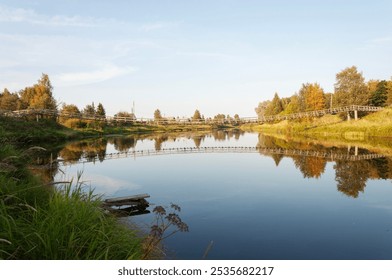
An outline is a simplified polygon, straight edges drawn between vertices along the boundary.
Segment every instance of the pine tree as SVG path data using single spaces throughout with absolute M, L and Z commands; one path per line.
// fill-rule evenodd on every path
M 106 113 L 104 108 L 102 104 L 100 102 L 97 107 L 96 114 L 97 115 L 101 117 L 106 117 Z
M 387 81 L 383 80 L 384 81 L 380 81 L 377 85 L 375 91 L 371 92 L 370 104 L 373 106 L 385 106 L 388 97 L 387 86 Z

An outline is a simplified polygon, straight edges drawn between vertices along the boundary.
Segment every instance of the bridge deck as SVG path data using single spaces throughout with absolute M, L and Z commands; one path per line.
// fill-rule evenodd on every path
M 113 122 L 132 123 L 139 123 L 144 124 L 144 123 L 167 124 L 212 124 L 216 123 L 219 124 L 224 122 L 224 120 L 214 120 L 208 119 L 198 120 L 194 120 L 186 118 L 168 118 L 160 120 L 156 120 L 147 118 L 135 118 L 127 117 L 105 116 L 107 117 L 82 114 L 74 114 L 62 113 L 55 110 L 39 109 L 26 109 L 28 110 L 10 111 L 0 111 L 0 115 L 18 118 L 32 116 L 43 116 L 61 118 L 72 118 L 90 120 Z M 234 120 L 234 122 L 247 123 L 262 123 L 286 120 L 290 120 L 313 117 L 318 117 L 329 114 L 334 114 L 338 113 L 359 111 L 366 112 L 374 112 L 382 110 L 382 107 L 351 105 L 342 107 L 313 111 L 297 113 L 285 115 L 279 115 L 267 116 L 260 118 L 255 117 L 245 118 L 241 118 L 238 120 Z

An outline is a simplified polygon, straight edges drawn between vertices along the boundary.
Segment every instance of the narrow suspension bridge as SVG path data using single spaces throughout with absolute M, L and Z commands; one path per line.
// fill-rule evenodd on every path
M 73 114 L 61 112 L 56 110 L 40 109 L 25 109 L 27 110 L 11 111 L 0 111 L 0 115 L 17 118 L 35 117 L 38 122 L 40 118 L 47 117 L 70 119 L 90 120 L 99 121 L 105 121 L 111 123 L 132 123 L 147 124 L 149 123 L 156 124 L 220 124 L 225 122 L 225 120 L 203 119 L 195 120 L 191 118 L 165 118 L 157 120 L 149 118 L 137 118 L 113 116 L 103 116 L 80 114 Z M 278 115 L 258 117 L 246 117 L 237 119 L 233 119 L 233 122 L 238 123 L 264 123 L 305 118 L 320 117 L 328 114 L 347 113 L 348 120 L 350 120 L 350 113 L 354 112 L 354 119 L 358 119 L 358 112 L 374 112 L 382 110 L 383 107 L 351 105 L 342 107 L 313 111 L 303 112 L 285 115 Z

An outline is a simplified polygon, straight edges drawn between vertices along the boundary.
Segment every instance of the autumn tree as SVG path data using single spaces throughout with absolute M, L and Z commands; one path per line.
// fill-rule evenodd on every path
M 223 114 L 218 114 L 216 115 L 215 115 L 213 119 L 216 121 L 219 121 L 224 122 L 226 120 L 226 116 Z
M 161 120 L 162 118 L 162 117 L 161 113 L 159 109 L 156 109 L 154 112 L 154 120 Z
M 68 104 L 63 104 L 62 108 L 60 112 L 61 114 L 72 115 L 76 115 L 80 114 L 80 110 L 79 109 L 76 105 L 72 104 L 66 105 Z
M 18 109 L 18 105 L 20 101 L 18 95 L 16 94 L 11 93 L 5 88 L 3 92 L 4 93 L 0 93 L 0 109 L 3 110 L 8 110 L 13 111 Z
M 312 83 L 306 83 L 308 84 L 303 84 L 301 90 L 300 88 L 299 96 L 303 96 L 305 105 L 305 111 L 311 111 L 320 110 L 325 108 L 324 92 L 323 90 L 318 83 L 310 84 Z
M 369 102 L 369 92 L 368 88 L 365 83 L 362 73 L 359 73 L 356 67 L 352 66 L 347 68 L 336 74 L 335 92 L 334 97 L 338 106 L 355 105 L 367 105 Z
M 192 120 L 197 121 L 202 119 L 201 115 L 199 111 L 200 110 L 195 110 L 194 114 L 192 118 Z
M 22 108 L 23 107 L 31 109 L 48 109 L 55 110 L 57 106 L 57 103 L 53 96 L 53 88 L 50 81 L 48 74 L 42 74 L 41 78 L 38 80 L 37 84 L 35 84 L 31 87 L 27 87 L 21 91 L 20 96 L 23 104 Z

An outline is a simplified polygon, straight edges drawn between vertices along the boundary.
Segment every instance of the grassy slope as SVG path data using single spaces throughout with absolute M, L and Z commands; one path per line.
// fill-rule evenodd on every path
M 264 132 L 270 132 L 292 134 L 297 134 L 313 136 L 338 138 L 350 140 L 359 140 L 371 137 L 392 137 L 392 108 L 387 108 L 382 111 L 370 114 L 358 120 L 344 121 L 337 116 L 333 116 L 329 115 L 311 120 L 291 121 L 284 121 L 274 124 L 252 125 L 245 125 L 241 127 L 241 129 Z
M 72 189 L 70 184 L 64 186 L 65 192 L 51 186 L 46 185 L 40 178 L 35 177 L 27 170 L 28 154 L 14 145 L 21 142 L 26 144 L 44 139 L 48 142 L 62 139 L 78 137 L 86 134 L 73 131 L 60 126 L 53 122 L 44 121 L 36 122 L 25 122 L 1 118 L 0 123 L 0 259 L 139 259 L 142 255 L 141 239 L 137 237 L 135 232 L 118 223 L 115 218 L 104 213 L 99 206 L 100 200 L 90 194 L 86 195 L 76 183 Z

